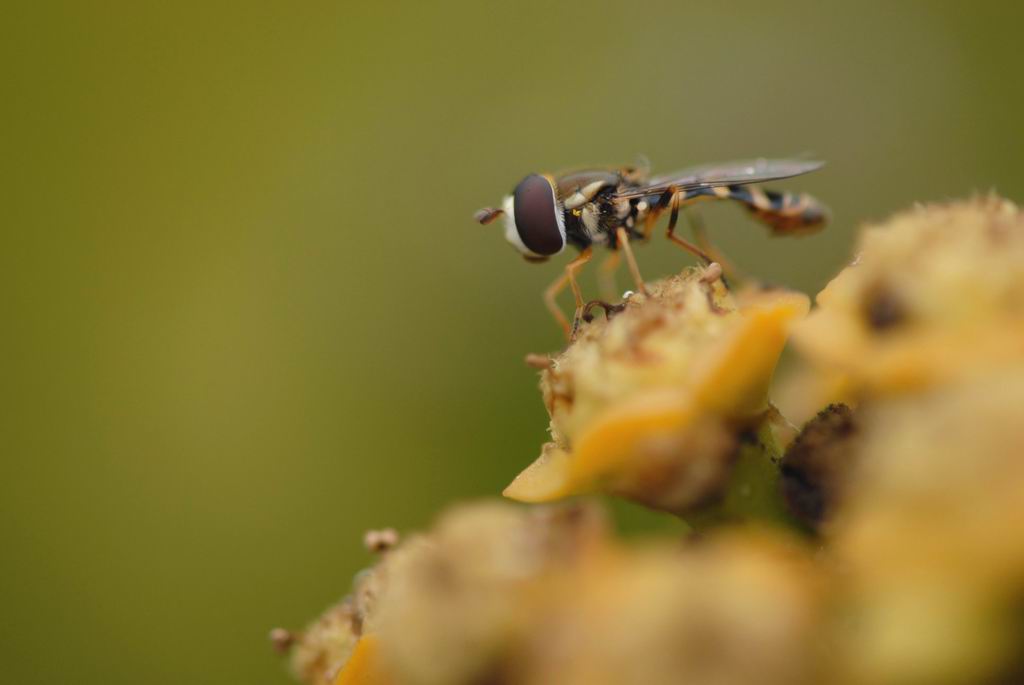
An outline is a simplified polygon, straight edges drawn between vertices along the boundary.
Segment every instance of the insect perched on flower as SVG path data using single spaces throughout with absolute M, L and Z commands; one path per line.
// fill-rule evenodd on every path
M 648 179 L 647 168 L 630 166 L 613 169 L 577 170 L 558 175 L 528 174 L 505 199 L 501 208 L 483 208 L 474 217 L 480 224 L 489 224 L 500 216 L 505 216 L 505 237 L 529 261 L 543 261 L 563 251 L 570 243 L 581 253 L 566 266 L 564 274 L 544 292 L 545 304 L 568 335 L 579 325 L 584 301 L 575 277 L 578 270 L 591 258 L 594 245 L 604 245 L 613 251 L 602 271 L 609 273 L 618 265 L 621 247 L 639 292 L 645 289 L 629 244 L 630 239 L 648 240 L 660 215 L 669 209 L 668 238 L 706 263 L 713 261 L 703 249 L 674 234 L 680 209 L 697 202 L 709 200 L 735 200 L 747 208 L 777 236 L 811 232 L 824 225 L 829 212 L 811 196 L 763 190 L 750 184 L 799 176 L 820 168 L 823 163 L 814 161 L 763 159 L 698 167 Z M 568 284 L 575 296 L 576 312 L 571 326 L 554 299 Z

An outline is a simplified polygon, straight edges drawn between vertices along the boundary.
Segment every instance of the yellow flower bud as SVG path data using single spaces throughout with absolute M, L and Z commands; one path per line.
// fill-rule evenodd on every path
M 845 392 L 855 398 L 914 391 L 997 368 L 1009 361 L 1024 358 L 1024 215 L 1012 202 L 992 196 L 942 205 L 920 206 L 861 232 L 856 261 L 845 269 L 817 296 L 817 309 L 794 329 L 794 342 L 831 380 L 844 379 Z
M 541 502 L 593 491 L 613 492 L 661 509 L 684 511 L 718 497 L 729 476 L 741 432 L 756 429 L 768 408 L 767 388 L 792 321 L 806 313 L 809 303 L 804 295 L 782 290 L 752 290 L 733 295 L 719 279 L 707 283 L 698 269 L 653 284 L 648 293 L 631 296 L 620 313 L 585 325 L 576 340 L 542 372 L 541 388 L 551 419 L 552 442 L 543 447 L 541 456 L 505 489 L 505 496 L 525 502 Z

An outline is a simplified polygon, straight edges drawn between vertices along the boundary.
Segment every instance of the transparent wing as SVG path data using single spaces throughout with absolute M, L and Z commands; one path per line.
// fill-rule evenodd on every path
M 697 188 L 748 184 L 794 177 L 814 171 L 822 167 L 825 162 L 806 160 L 779 160 L 758 159 L 715 164 L 690 168 L 674 173 L 658 176 L 638 186 L 623 188 L 614 196 L 618 199 L 630 199 L 661 194 L 670 189 L 685 190 Z

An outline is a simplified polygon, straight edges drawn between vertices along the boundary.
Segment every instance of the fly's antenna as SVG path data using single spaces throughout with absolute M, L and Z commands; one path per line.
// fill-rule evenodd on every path
M 503 209 L 498 209 L 489 207 L 485 207 L 477 211 L 474 215 L 474 220 L 483 225 L 488 225 L 504 213 Z

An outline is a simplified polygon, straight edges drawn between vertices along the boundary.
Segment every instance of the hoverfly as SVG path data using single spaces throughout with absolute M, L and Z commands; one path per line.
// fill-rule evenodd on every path
M 528 174 L 503 201 L 501 208 L 483 208 L 474 217 L 483 225 L 505 216 L 505 237 L 528 261 L 542 262 L 564 250 L 570 244 L 581 252 L 565 268 L 564 274 L 544 292 L 544 303 L 569 337 L 579 322 L 584 303 L 576 278 L 577 271 L 591 258 L 594 246 L 604 246 L 612 250 L 603 272 L 616 268 L 623 252 L 638 290 L 645 291 L 630 245 L 630 239 L 649 240 L 657 220 L 667 209 L 670 213 L 666 237 L 707 264 L 713 261 L 704 250 L 674 233 L 681 208 L 708 200 L 733 200 L 744 206 L 776 235 L 790 235 L 814 232 L 827 221 L 827 209 L 809 195 L 766 191 L 750 184 L 799 176 L 821 168 L 822 161 L 762 159 L 701 166 L 649 179 L 645 166 L 578 170 L 557 175 Z M 571 326 L 554 299 L 568 285 L 572 289 L 577 311 Z

